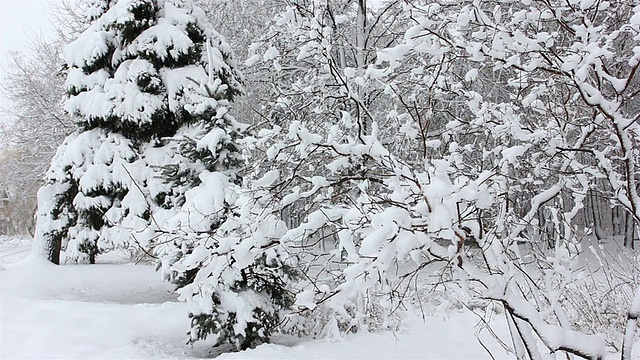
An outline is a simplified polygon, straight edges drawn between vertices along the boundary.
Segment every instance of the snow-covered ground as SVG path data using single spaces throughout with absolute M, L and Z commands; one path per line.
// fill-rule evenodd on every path
M 223 353 L 212 350 L 211 343 L 199 342 L 193 347 L 186 345 L 186 334 L 189 327 L 185 304 L 178 302 L 169 285 L 162 282 L 152 266 L 129 264 L 116 253 L 101 259 L 103 263 L 95 265 L 76 265 L 56 266 L 45 263 L 19 262 L 28 255 L 29 240 L 5 239 L 0 244 L 0 359 L 32 358 L 43 359 L 185 359 L 218 357 L 222 359 L 490 359 L 489 355 L 478 341 L 478 335 L 496 359 L 513 359 L 486 331 L 478 332 L 476 316 L 463 310 L 432 314 L 423 320 L 416 315 L 406 318 L 406 330 L 398 333 L 362 333 L 348 336 L 340 341 L 315 340 L 281 336 L 276 338 L 274 344 L 265 344 L 255 349 L 237 353 Z M 497 316 L 493 328 L 507 339 L 507 330 L 501 317 Z
M 0 266 L 3 264 L 14 263 L 25 258 L 28 254 L 31 248 L 32 240 L 33 239 L 21 237 L 14 237 L 0 236 Z

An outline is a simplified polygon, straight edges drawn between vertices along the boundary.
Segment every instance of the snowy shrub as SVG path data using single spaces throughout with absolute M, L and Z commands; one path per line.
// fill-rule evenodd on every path
M 157 239 L 156 251 L 162 260 L 163 272 L 177 285 L 180 298 L 188 302 L 191 320 L 190 342 L 213 337 L 217 345 L 230 343 L 240 350 L 256 346 L 269 340 L 272 333 L 279 329 L 282 319 L 282 311 L 290 308 L 295 298 L 290 285 L 299 277 L 295 262 L 277 240 L 284 231 L 284 224 L 269 211 L 267 196 L 261 198 L 229 181 L 228 177 L 219 172 L 211 173 L 205 171 L 200 176 L 202 182 L 185 193 L 185 202 L 174 215 L 159 223 L 162 234 Z
M 184 107 L 196 120 L 180 130 L 165 147 L 172 156 L 169 161 L 157 162 L 155 178 L 150 181 L 158 191 L 150 194 L 160 207 L 152 214 L 154 224 L 144 231 L 160 261 L 165 278 L 174 283 L 181 298 L 189 303 L 189 316 L 191 320 L 190 343 L 214 337 L 216 346 L 229 343 L 242 350 L 267 342 L 270 336 L 280 325 L 280 313 L 292 305 L 294 297 L 290 291 L 290 285 L 297 273 L 286 252 L 274 241 L 283 231 L 283 223 L 271 214 L 266 197 L 253 196 L 246 181 L 244 186 L 239 172 L 241 163 L 240 145 L 245 127 L 234 119 L 228 111 L 229 102 L 219 90 L 226 88 L 219 80 L 210 80 L 191 95 L 192 103 Z M 149 155 L 157 150 L 149 148 Z
M 229 283 L 219 283 L 216 290 L 211 294 L 212 306 L 212 311 L 204 313 L 193 313 L 189 315 L 192 319 L 191 342 L 207 338 L 210 333 L 215 336 L 217 345 L 227 342 L 235 345 L 238 350 L 252 348 L 262 343 L 269 342 L 270 337 L 274 330 L 278 329 L 281 322 L 281 310 L 290 308 L 294 301 L 294 297 L 288 288 L 287 282 L 293 281 L 294 268 L 284 263 L 281 259 L 265 254 L 255 260 L 254 263 L 240 270 L 238 278 Z

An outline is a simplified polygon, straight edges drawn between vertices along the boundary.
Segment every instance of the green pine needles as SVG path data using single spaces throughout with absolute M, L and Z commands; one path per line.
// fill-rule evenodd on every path
M 191 321 L 190 344 L 198 340 L 204 340 L 210 335 L 216 336 L 216 347 L 225 343 L 233 344 L 238 350 L 245 350 L 270 341 L 270 337 L 280 324 L 282 320 L 280 312 L 291 307 L 296 298 L 287 286 L 298 277 L 298 271 L 292 266 L 287 264 L 279 257 L 268 257 L 265 253 L 255 260 L 254 264 L 240 271 L 240 278 L 232 284 L 221 286 L 234 295 L 230 295 L 222 291 L 217 292 L 212 295 L 213 311 L 209 313 L 190 314 Z M 224 297 L 241 302 L 252 305 L 250 320 L 245 320 L 243 331 L 236 330 L 240 321 L 237 312 L 225 311 Z M 270 300 L 265 302 L 265 298 Z

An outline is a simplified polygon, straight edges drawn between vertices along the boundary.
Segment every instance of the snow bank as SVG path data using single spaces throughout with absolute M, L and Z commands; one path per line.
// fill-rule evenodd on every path
M 192 347 L 186 345 L 186 335 L 190 327 L 185 303 L 177 302 L 168 285 L 161 282 L 159 274 L 151 267 L 129 264 L 112 264 L 55 266 L 44 262 L 8 264 L 0 273 L 0 358 L 113 359 L 183 359 L 210 358 L 228 349 L 212 349 L 211 341 L 200 341 Z M 418 317 L 408 318 L 406 333 L 364 333 L 348 336 L 341 342 L 318 340 L 307 341 L 296 337 L 276 336 L 274 344 L 266 344 L 244 352 L 223 354 L 219 359 L 382 359 L 387 358 L 420 359 L 429 358 L 452 359 L 489 358 L 487 353 L 475 339 L 474 325 L 478 319 L 468 313 L 454 313 L 451 318 L 429 317 L 424 323 Z M 480 335 L 494 352 L 496 359 L 512 359 L 486 332 Z M 505 333 L 506 329 L 499 324 L 498 332 Z M 105 258 L 110 261 L 115 258 L 113 254 Z
M 408 332 L 392 334 L 388 332 L 378 333 L 361 333 L 347 337 L 345 341 L 337 342 L 330 342 L 326 340 L 315 340 L 291 346 L 271 344 L 262 345 L 255 349 L 236 353 L 229 353 L 223 354 L 217 359 L 224 360 L 242 359 L 247 360 L 254 359 L 258 360 L 275 359 L 487 359 L 491 358 L 478 342 L 475 336 L 476 329 L 472 325 L 477 323 L 478 318 L 468 312 L 451 314 L 451 317 L 427 317 L 424 322 L 416 316 L 407 319 Z M 506 353 L 486 332 L 479 335 L 482 340 L 491 350 L 495 359 L 514 359 L 515 357 Z M 496 331 L 504 336 L 508 330 L 496 322 Z

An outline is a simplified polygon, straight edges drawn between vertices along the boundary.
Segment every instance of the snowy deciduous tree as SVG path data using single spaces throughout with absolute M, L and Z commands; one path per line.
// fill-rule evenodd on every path
M 218 31 L 225 36 L 234 50 L 236 59 L 240 60 L 239 66 L 245 78 L 245 82 L 250 85 L 245 87 L 244 95 L 235 100 L 234 115 L 251 125 L 262 120 L 254 115 L 263 104 L 261 100 L 270 96 L 271 89 L 268 76 L 266 79 L 263 72 L 255 72 L 253 68 L 247 67 L 242 64 L 247 57 L 248 49 L 253 41 L 265 34 L 276 15 L 285 8 L 287 1 L 283 0 L 263 0 L 241 1 L 226 0 L 216 1 L 198 0 L 197 4 L 203 8 L 209 20 Z
M 258 43 L 249 62 L 274 70 L 276 95 L 269 116 L 278 125 L 262 131 L 256 143 L 280 172 L 269 188 L 279 201 L 274 207 L 283 212 L 297 202 L 304 210 L 302 219 L 279 240 L 300 249 L 301 258 L 315 268 L 313 278 L 297 298 L 300 308 L 317 311 L 330 307 L 336 315 L 326 328 L 358 329 L 376 304 L 384 313 L 396 309 L 401 283 L 434 262 L 444 263 L 451 280 L 465 285 L 476 298 L 496 302 L 505 308 L 514 337 L 512 350 L 520 357 L 542 358 L 542 354 L 562 351 L 595 360 L 605 357 L 605 342 L 600 336 L 576 331 L 567 312 L 569 304 L 562 299 L 568 286 L 579 279 L 578 262 L 583 251 L 576 219 L 583 212 L 585 197 L 600 179 L 609 182 L 609 199 L 638 220 L 638 109 L 633 100 L 638 89 L 639 8 L 626 3 L 514 1 L 510 3 L 467 1 L 423 4 L 405 1 L 400 15 L 409 25 L 401 42 L 378 50 L 374 62 L 364 65 L 358 59 L 360 40 L 351 48 L 355 63 L 342 68 L 335 29 L 326 16 L 326 7 L 297 1 L 283 13 L 264 42 Z M 336 237 L 336 250 L 306 255 L 313 241 L 329 233 Z M 479 258 L 469 258 L 468 246 L 472 239 L 479 247 Z M 345 22 L 350 16 L 339 14 L 335 20 Z M 377 101 L 367 101 L 369 94 L 377 94 Z
M 63 98 L 64 86 L 64 79 L 60 72 L 60 53 L 61 45 L 56 41 L 48 41 L 41 37 L 34 37 L 24 52 L 11 53 L 1 89 L 3 97 L 9 99 L 8 105 L 0 110 L 7 119 L 2 128 L 3 158 L 0 174 L 0 182 L 10 192 L 12 200 L 18 212 L 13 214 L 13 221 L 20 224 L 18 231 L 25 235 L 28 228 L 32 228 L 33 216 L 37 189 L 42 185 L 42 180 L 57 146 L 62 143 L 64 137 L 73 131 L 73 121 L 61 109 L 60 104 Z
M 380 313 L 379 302 L 364 300 L 353 302 L 347 299 L 359 298 L 358 294 L 345 292 L 343 297 L 329 291 L 340 284 L 346 274 L 342 270 L 345 252 L 340 248 L 330 252 L 340 241 L 340 219 L 347 206 L 359 198 L 361 190 L 356 184 L 363 182 L 375 193 L 382 183 L 378 175 L 384 172 L 367 152 L 372 144 L 368 144 L 372 127 L 379 127 L 373 120 L 385 117 L 389 102 L 380 85 L 367 81 L 355 81 L 365 73 L 367 64 L 374 64 L 376 46 L 393 44 L 399 40 L 392 31 L 402 27 L 396 23 L 398 8 L 391 5 L 367 14 L 368 22 L 363 20 L 365 7 L 361 2 L 331 2 L 321 5 L 297 1 L 282 14 L 261 41 L 251 47 L 254 52 L 246 63 L 257 65 L 270 80 L 273 91 L 263 118 L 275 127 L 261 130 L 253 144 L 257 153 L 266 155 L 254 165 L 260 169 L 279 169 L 278 178 L 271 182 L 270 190 L 278 201 L 275 206 L 290 228 L 282 239 L 300 259 L 299 266 L 303 272 L 313 272 L 300 286 L 304 288 L 308 286 L 327 296 L 319 310 L 333 313 L 338 320 L 336 324 L 323 324 L 320 317 L 313 315 L 304 322 L 320 326 L 312 331 L 333 335 L 339 329 L 353 331 L 369 326 L 382 325 L 372 313 Z M 299 305 L 304 314 L 306 306 L 313 308 L 305 292 Z M 382 126 L 393 134 L 398 129 L 385 121 Z M 312 279 L 322 279 L 316 284 Z
M 6 118 L 0 135 L 5 148 L 0 181 L 8 190 L 16 211 L 12 215 L 12 221 L 15 225 L 15 230 L 21 234 L 33 234 L 34 214 L 36 207 L 37 190 L 43 183 L 45 173 L 57 148 L 75 128 L 73 121 L 60 105 L 64 98 L 65 88 L 65 74 L 61 67 L 63 61 L 61 55 L 63 46 L 85 29 L 87 25 L 80 14 L 85 8 L 80 0 L 63 0 L 51 5 L 55 35 L 34 34 L 25 45 L 25 50 L 9 54 L 9 62 L 4 74 L 1 90 L 3 97 L 10 100 L 0 110 Z

